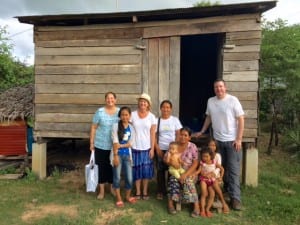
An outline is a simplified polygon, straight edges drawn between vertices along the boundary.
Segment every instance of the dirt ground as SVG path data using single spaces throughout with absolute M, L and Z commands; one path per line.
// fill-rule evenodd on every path
M 48 177 L 45 179 L 51 179 L 50 175 L 56 170 L 62 172 L 63 179 L 58 179 L 61 184 L 71 185 L 74 189 L 78 190 L 85 186 L 83 175 L 84 177 L 84 166 L 88 163 L 90 154 L 89 147 L 89 140 L 78 140 L 74 142 L 67 140 L 65 141 L 55 141 L 48 144 L 47 149 L 47 169 Z M 23 222 L 37 221 L 51 215 L 60 215 L 62 214 L 70 218 L 76 219 L 79 216 L 78 211 L 78 205 L 68 205 L 70 206 L 55 204 L 48 204 L 40 205 L 36 204 L 34 198 L 31 203 L 27 205 L 22 217 Z M 153 212 L 145 211 L 142 216 L 140 212 L 136 212 L 135 209 L 129 208 L 124 210 L 120 210 L 113 208 L 108 212 L 104 211 L 99 207 L 99 215 L 102 215 L 92 224 L 103 225 L 108 223 L 116 218 L 126 215 L 130 215 L 133 217 L 136 225 L 142 225 L 145 218 L 151 218 Z
M 73 188 L 78 190 L 84 188 L 84 166 L 88 163 L 90 154 L 89 147 L 89 140 L 78 140 L 74 141 L 68 140 L 54 140 L 56 141 L 49 142 L 47 146 L 47 170 L 48 176 L 57 170 L 63 172 L 63 179 L 60 179 L 61 184 L 72 185 Z M 22 221 L 37 221 L 51 215 L 57 215 L 62 214 L 70 218 L 76 219 L 79 216 L 78 211 L 78 205 L 70 205 L 68 206 L 56 204 L 52 204 L 36 205 L 33 199 L 33 202 L 27 205 L 22 217 Z M 106 224 L 113 220 L 124 215 L 130 215 L 133 217 L 136 225 L 140 225 L 145 218 L 151 218 L 152 212 L 150 211 L 145 211 L 142 215 L 131 208 L 119 211 L 113 207 L 109 212 L 104 212 L 100 207 L 98 214 L 102 217 L 96 218 L 95 224 L 100 224 L 98 225 Z M 264 146 L 265 145 L 264 141 L 260 139 L 259 141 L 259 145 Z M 263 163 L 263 158 L 259 160 Z M 50 177 L 46 179 L 51 179 Z
M 47 179 L 51 179 L 50 175 L 58 170 L 62 174 L 63 178 L 59 180 L 60 183 L 68 185 L 72 185 L 76 189 L 81 189 L 85 185 L 83 177 L 85 164 L 87 164 L 89 160 L 89 140 L 77 140 L 75 141 L 59 139 L 58 140 L 54 140 L 47 143 Z M 68 205 L 70 206 L 55 204 L 51 204 L 39 205 L 38 207 L 35 201 L 39 201 L 37 199 L 33 199 L 31 203 L 27 205 L 22 217 L 22 220 L 26 222 L 33 221 L 37 221 L 46 217 L 50 215 L 58 215 L 62 214 L 70 218 L 78 218 L 78 205 Z

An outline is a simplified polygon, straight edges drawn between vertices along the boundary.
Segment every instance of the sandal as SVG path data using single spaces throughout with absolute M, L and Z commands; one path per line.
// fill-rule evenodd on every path
M 135 197 L 136 200 L 141 200 L 141 195 L 136 194 Z
M 115 205 L 116 205 L 117 208 L 121 208 L 125 206 L 124 205 L 123 201 L 117 201 Z
M 129 197 L 127 200 L 128 203 L 132 204 L 136 203 L 136 198 L 134 197 Z
M 213 213 L 209 211 L 207 211 L 206 214 L 207 217 L 209 218 L 213 217 Z
M 200 216 L 203 217 L 207 217 L 205 212 L 203 210 L 201 213 L 200 211 Z
M 194 211 L 191 213 L 191 217 L 196 218 L 200 217 L 199 216 L 199 212 Z
M 145 200 L 149 200 L 149 196 L 146 194 L 142 196 L 142 199 Z

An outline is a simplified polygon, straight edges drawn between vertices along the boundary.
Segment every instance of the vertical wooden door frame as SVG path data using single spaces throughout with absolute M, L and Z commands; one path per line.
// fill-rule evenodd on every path
M 181 53 L 181 37 L 179 36 L 174 36 L 170 38 L 170 84 L 169 91 L 170 95 L 169 99 L 172 101 L 173 105 L 173 115 L 179 117 L 180 89 L 180 69 L 181 61 L 180 57 Z
M 159 105 L 162 100 L 169 99 L 173 104 L 173 115 L 179 116 L 180 87 L 180 42 L 180 35 L 175 37 L 153 38 L 147 40 L 147 50 L 145 50 L 143 54 L 142 85 L 142 90 L 150 95 L 152 99 L 152 112 L 158 115 L 159 113 Z

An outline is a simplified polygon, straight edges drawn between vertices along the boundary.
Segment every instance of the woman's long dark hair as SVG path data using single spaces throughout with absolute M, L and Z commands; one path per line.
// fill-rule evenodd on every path
M 125 129 L 121 120 L 119 120 L 118 125 L 118 137 L 120 143 L 123 140 L 124 132 Z M 131 110 L 128 106 L 124 106 L 122 107 L 121 107 L 118 114 L 119 119 L 121 116 L 122 111 L 126 110 L 131 116 Z
M 185 131 L 189 134 L 190 137 L 192 135 L 192 131 L 189 127 L 185 126 L 181 128 L 180 131 L 180 132 Z

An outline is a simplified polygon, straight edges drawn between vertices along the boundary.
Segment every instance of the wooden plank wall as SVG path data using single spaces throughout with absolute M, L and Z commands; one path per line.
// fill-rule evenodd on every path
M 104 29 L 101 27 L 93 27 L 93 29 L 86 29 L 86 27 L 40 27 L 35 27 L 35 136 L 38 137 L 61 137 L 84 138 L 89 136 L 89 130 L 93 115 L 97 108 L 104 104 L 104 93 L 111 90 L 117 94 L 117 103 L 120 105 L 126 104 L 134 108 L 136 104 L 136 98 L 142 92 L 141 81 L 142 59 L 142 51 L 134 46 L 139 42 L 142 33 L 141 29 Z
M 160 101 L 166 98 L 173 100 L 175 116 L 179 114 L 180 54 L 180 37 L 184 35 L 192 35 L 218 33 L 226 33 L 223 55 L 223 77 L 227 81 L 228 91 L 240 99 L 246 112 L 246 118 L 245 141 L 254 142 L 257 136 L 257 105 L 259 57 L 261 35 L 260 14 L 245 14 L 240 15 L 156 22 L 119 24 L 94 25 L 74 27 L 35 27 L 36 60 L 35 64 L 36 82 L 35 111 L 36 115 L 35 130 L 35 136 L 46 137 L 88 137 L 88 132 L 93 113 L 100 104 L 104 104 L 104 92 L 113 91 L 118 94 L 118 103 L 136 107 L 136 97 L 142 92 L 148 92 L 153 100 L 153 111 L 157 115 Z M 135 48 L 135 45 L 140 43 L 140 37 L 147 48 L 143 50 Z
M 227 85 L 228 92 L 238 97 L 245 111 L 245 121 L 244 142 L 254 142 L 258 134 L 258 83 L 259 63 L 260 55 L 261 33 L 260 26 L 257 30 L 251 31 L 246 31 L 230 32 L 226 33 L 226 38 L 223 50 L 223 77 Z

